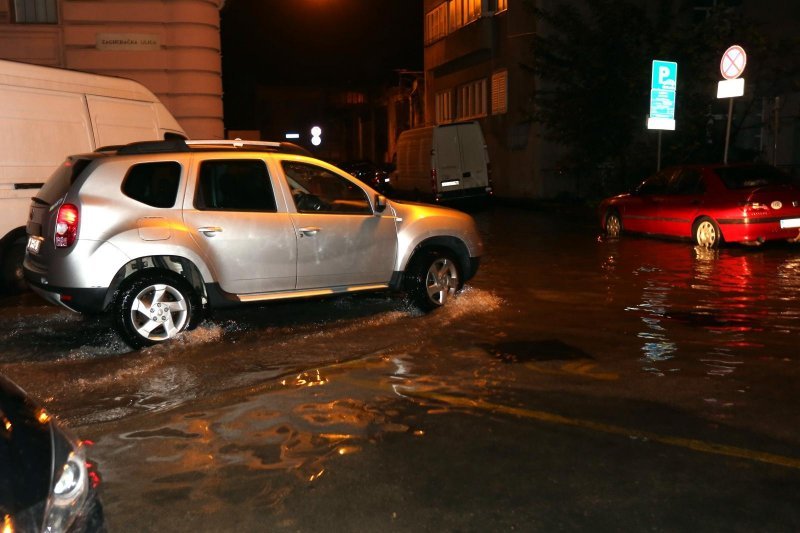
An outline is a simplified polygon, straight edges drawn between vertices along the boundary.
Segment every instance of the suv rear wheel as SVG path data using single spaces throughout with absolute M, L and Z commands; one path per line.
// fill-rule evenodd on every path
M 422 251 L 419 256 L 415 258 L 407 271 L 407 290 L 412 303 L 425 312 L 442 306 L 461 289 L 462 280 L 457 263 L 449 252 L 442 250 Z
M 114 317 L 116 326 L 126 343 L 135 349 L 155 344 L 172 338 L 185 329 L 192 329 L 198 324 L 201 309 L 198 296 L 186 280 L 175 273 L 155 271 L 148 272 L 126 279 L 120 287 L 114 306 Z

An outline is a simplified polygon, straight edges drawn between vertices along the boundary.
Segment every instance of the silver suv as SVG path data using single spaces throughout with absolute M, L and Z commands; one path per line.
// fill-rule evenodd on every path
M 463 212 L 437 206 L 391 201 L 336 167 L 303 154 L 302 148 L 286 143 L 175 140 L 137 143 L 69 157 L 33 199 L 27 226 L 28 240 L 24 268 L 26 280 L 45 299 L 81 313 L 111 313 L 118 331 L 129 345 L 136 348 L 164 341 L 197 324 L 207 309 L 244 303 L 385 289 L 404 290 L 418 307 L 428 311 L 445 304 L 477 270 L 483 246 L 472 218 Z

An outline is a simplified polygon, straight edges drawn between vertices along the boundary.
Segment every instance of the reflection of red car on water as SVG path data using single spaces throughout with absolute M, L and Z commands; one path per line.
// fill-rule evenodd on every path
M 721 241 L 751 244 L 760 244 L 769 240 L 796 240 L 800 234 L 800 189 L 791 178 L 774 167 L 764 164 L 719 165 L 692 165 L 672 167 L 663 170 L 645 180 L 633 192 L 605 199 L 599 206 L 600 224 L 608 236 L 617 237 L 623 231 L 694 239 L 699 246 L 716 247 Z

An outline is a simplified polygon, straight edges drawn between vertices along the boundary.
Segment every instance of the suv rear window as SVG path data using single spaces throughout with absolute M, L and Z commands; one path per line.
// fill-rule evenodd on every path
M 35 198 L 50 205 L 65 195 L 70 187 L 87 166 L 95 159 L 91 158 L 74 158 L 70 157 L 59 167 L 54 172 L 37 194 Z
M 181 170 L 181 165 L 176 162 L 157 162 L 153 163 L 145 163 L 133 165 L 130 169 L 122 184 L 122 193 L 135 200 L 153 207 L 162 208 L 173 207 L 177 196 Z
M 269 175 L 265 163 L 261 160 L 238 160 L 208 160 L 203 162 L 200 167 L 197 189 L 194 202 L 195 207 L 200 210 L 220 210 L 274 212 L 278 211 Z

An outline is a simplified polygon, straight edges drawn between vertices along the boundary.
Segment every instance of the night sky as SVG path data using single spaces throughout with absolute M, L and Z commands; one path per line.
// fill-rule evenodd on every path
M 241 84 L 340 86 L 363 87 L 397 82 L 394 69 L 422 70 L 422 35 L 423 17 L 422 0 L 228 0 L 222 12 L 223 77 L 228 91 Z

